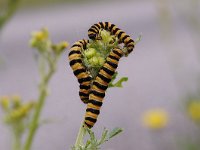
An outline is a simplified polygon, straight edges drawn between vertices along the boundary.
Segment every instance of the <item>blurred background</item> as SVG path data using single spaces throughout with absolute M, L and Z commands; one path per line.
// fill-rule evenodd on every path
M 35 50 L 29 47 L 30 33 L 43 27 L 49 28 L 50 35 L 55 42 L 66 40 L 72 45 L 77 40 L 87 38 L 87 31 L 91 25 L 100 21 L 108 21 L 115 24 L 135 39 L 141 34 L 143 38 L 136 46 L 132 54 L 127 57 L 122 59 L 118 67 L 119 77 L 127 76 L 130 79 L 125 83 L 123 88 L 116 88 L 108 89 L 103 106 L 101 110 L 101 114 L 93 130 L 99 135 L 104 127 L 111 129 L 114 127 L 121 127 L 125 130 L 120 136 L 116 137 L 109 142 L 103 145 L 102 149 L 109 150 L 133 149 L 146 150 L 200 150 L 200 69 L 199 65 L 200 61 L 200 0 L 184 0 L 180 1 L 170 0 L 106 0 L 108 1 L 87 0 L 83 1 L 79 0 L 45 0 L 41 1 L 37 0 L 21 0 L 12 16 L 0 29 L 0 95 L 21 95 L 25 101 L 33 100 L 37 98 L 37 85 L 39 78 L 35 57 L 36 53 Z M 85 106 L 80 100 L 78 94 L 79 89 L 77 79 L 73 74 L 68 61 L 68 48 L 59 62 L 58 70 L 50 84 L 50 91 L 51 95 L 49 96 L 42 114 L 42 119 L 47 119 L 52 121 L 40 127 L 34 142 L 33 150 L 60 150 L 69 149 L 74 144 L 81 121 L 85 112 Z M 0 129 L 0 150 L 9 150 L 11 136 L 9 130 L 1 120 Z M 8 9 L 7 0 L 0 0 L 0 16 L 3 16 Z M 3 118 L 3 113 L 0 109 L 0 117 Z

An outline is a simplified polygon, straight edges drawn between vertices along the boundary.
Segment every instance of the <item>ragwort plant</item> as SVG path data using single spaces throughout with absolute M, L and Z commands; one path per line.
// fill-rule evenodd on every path
M 37 50 L 38 56 L 37 60 L 39 65 L 38 66 L 40 76 L 40 80 L 38 88 L 39 93 L 38 97 L 35 101 L 31 101 L 27 103 L 22 102 L 20 97 L 13 96 L 9 97 L 5 96 L 0 99 L 1 105 L 4 112 L 4 120 L 6 124 L 10 127 L 13 135 L 13 145 L 12 150 L 30 150 L 36 134 L 37 130 L 41 123 L 40 116 L 46 100 L 48 95 L 49 95 L 48 90 L 48 85 L 53 75 L 56 73 L 57 63 L 61 55 L 68 46 L 68 42 L 62 42 L 55 45 L 49 38 L 49 34 L 47 29 L 43 28 L 41 31 L 37 31 L 32 33 L 32 37 L 30 41 L 30 45 Z

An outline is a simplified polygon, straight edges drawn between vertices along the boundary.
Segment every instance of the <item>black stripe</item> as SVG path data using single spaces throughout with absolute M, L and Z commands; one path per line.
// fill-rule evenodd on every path
M 133 43 L 135 42 L 131 39 L 125 44 L 127 45 L 131 43 L 132 41 Z
M 86 112 L 90 112 L 94 114 L 99 115 L 100 113 L 100 111 L 92 108 L 88 108 L 87 107 Z
M 101 69 L 102 69 L 108 74 L 112 76 L 115 72 L 110 70 L 107 68 L 103 66 Z
M 99 29 L 97 26 L 94 25 L 90 28 L 95 28 L 97 31 L 98 33 Z
M 117 68 L 118 66 L 118 64 L 116 64 L 110 61 L 106 61 L 106 63 L 107 63 L 114 68 Z
M 100 23 L 96 24 L 93 25 L 98 27 L 99 30 L 101 27 L 99 24 Z
M 87 99 L 89 98 L 82 98 L 81 101 L 82 99 L 83 103 L 87 104 L 89 100 Z
M 90 95 L 79 91 L 79 96 L 89 97 L 88 96 Z
M 88 34 L 88 37 L 93 40 L 96 38 L 96 34 Z
M 78 79 L 78 81 L 80 84 L 84 82 L 90 81 L 91 79 L 91 77 L 85 77 L 87 78 L 82 78 Z
M 96 96 L 103 98 L 105 97 L 105 93 L 102 93 L 95 90 L 93 90 L 90 92 Z
M 108 22 L 105 22 L 105 29 L 108 30 Z
M 78 44 L 74 44 L 74 45 L 71 46 L 73 47 L 80 47 L 82 46 Z
M 80 74 L 81 73 L 85 72 L 87 70 L 83 69 L 76 69 L 78 70 L 74 70 L 74 75 L 76 76 Z
M 84 41 L 83 48 L 84 49 L 86 49 L 87 44 L 87 40 L 82 40 Z
M 96 106 L 102 107 L 100 106 L 102 106 L 102 102 L 90 99 L 88 103 L 90 103 Z
M 97 119 L 90 117 L 85 117 L 85 120 L 87 120 L 94 123 L 98 120 Z
M 80 89 L 86 89 L 86 90 L 90 89 L 90 85 L 84 85 L 80 84 L 79 88 L 80 86 Z
M 119 30 L 121 29 L 117 28 L 113 31 L 114 36 L 118 30 Z
M 119 40 L 122 34 L 123 33 L 125 32 L 121 31 L 120 31 L 118 35 Z
M 69 56 L 73 54 L 81 54 L 81 52 L 77 50 L 75 51 L 76 50 L 72 50 L 71 52 L 70 50 Z
M 119 59 L 117 57 L 110 55 L 108 57 L 117 61 L 119 61 Z
M 97 34 L 97 30 L 96 32 L 93 28 L 91 28 L 87 31 L 94 32 L 96 34 Z
M 82 60 L 80 59 L 74 59 L 70 61 L 70 66 L 72 66 L 77 63 L 82 63 Z
M 113 52 L 114 53 L 120 57 L 122 57 L 122 55 L 119 51 L 118 53 L 119 50 L 114 49 Z M 121 51 L 121 50 L 120 49 L 120 51 Z
M 129 35 L 126 35 L 122 38 L 122 42 L 124 42 L 126 38 L 131 37 Z
M 113 24 L 111 24 L 110 29 L 111 33 L 112 31 L 112 29 L 116 26 Z
M 85 124 L 88 128 L 92 128 L 92 126 L 85 122 Z
M 106 77 L 99 73 L 97 76 L 107 83 L 108 83 L 112 80 L 111 79 Z
M 100 22 L 98 23 L 102 26 L 100 27 L 104 29 L 104 26 L 102 22 Z
M 132 49 L 128 49 L 128 53 L 131 53 L 133 51 L 133 47 Z
M 108 86 L 103 85 L 98 82 L 94 81 L 93 84 L 93 85 L 98 86 L 96 87 L 102 90 L 106 90 Z
M 79 43 L 81 43 L 83 46 L 84 44 L 83 40 L 80 40 Z

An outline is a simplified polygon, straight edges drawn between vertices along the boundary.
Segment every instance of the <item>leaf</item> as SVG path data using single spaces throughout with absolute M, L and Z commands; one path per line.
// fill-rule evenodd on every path
M 122 132 L 124 130 L 121 128 L 114 128 L 109 134 L 109 139 L 110 139 Z
M 98 143 L 98 145 L 100 145 L 107 141 L 107 137 L 108 131 L 106 128 L 104 128 L 101 138 Z
M 122 77 L 121 79 L 117 81 L 114 85 L 114 87 L 123 87 L 122 84 L 123 82 L 127 82 L 128 81 L 128 77 Z

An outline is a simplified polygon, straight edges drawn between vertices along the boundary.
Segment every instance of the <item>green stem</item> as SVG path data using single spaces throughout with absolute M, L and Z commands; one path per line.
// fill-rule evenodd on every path
M 39 120 L 40 115 L 45 102 L 45 100 L 47 96 L 47 90 L 49 81 L 55 71 L 55 66 L 53 66 L 49 71 L 47 75 L 45 76 L 41 82 L 40 87 L 40 92 L 39 96 L 38 103 L 36 106 L 34 115 L 33 117 L 33 121 L 32 119 L 31 123 L 27 139 L 26 138 L 24 150 L 30 150 L 32 145 L 33 139 L 38 128 Z
M 18 136 L 14 135 L 13 145 L 12 149 L 15 150 L 20 150 L 21 148 L 21 138 Z
M 84 122 L 82 122 L 80 127 L 79 130 L 75 144 L 75 149 L 79 148 L 82 144 L 83 146 L 83 139 L 86 133 L 86 130 L 84 126 Z
M 20 0 L 10 0 L 8 3 L 8 9 L 5 15 L 4 16 L 0 16 L 0 31 L 2 29 L 4 25 L 7 21 L 7 19 L 8 21 L 15 12 L 18 6 Z
M 18 122 L 12 125 L 13 135 L 13 141 L 12 150 L 21 150 L 21 139 L 23 131 L 23 127 L 21 122 Z

